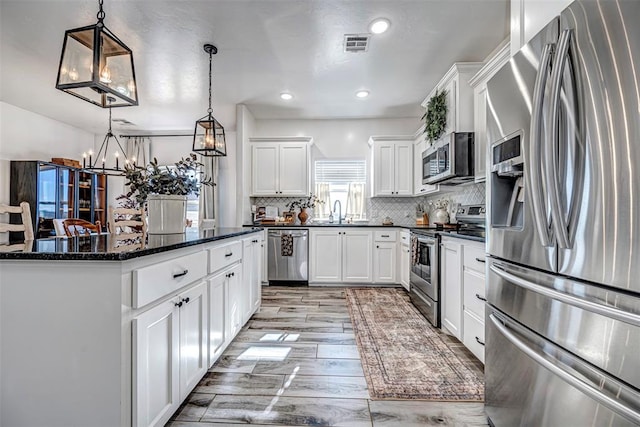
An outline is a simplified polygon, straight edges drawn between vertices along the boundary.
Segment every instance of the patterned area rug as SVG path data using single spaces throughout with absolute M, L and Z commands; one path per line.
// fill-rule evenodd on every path
M 418 399 L 436 401 L 484 401 L 484 379 L 482 364 L 457 340 L 432 327 L 410 302 L 408 294 L 404 290 L 395 288 L 363 289 L 346 289 L 346 295 L 349 309 L 371 399 Z

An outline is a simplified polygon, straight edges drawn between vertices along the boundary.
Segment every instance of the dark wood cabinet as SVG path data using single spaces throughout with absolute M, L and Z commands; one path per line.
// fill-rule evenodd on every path
M 37 237 L 46 237 L 56 235 L 53 219 L 79 218 L 92 222 L 100 221 L 104 230 L 106 226 L 107 181 L 105 175 L 61 165 L 40 161 L 11 161 L 10 170 L 10 205 L 17 205 L 24 200 L 30 204 L 34 231 Z

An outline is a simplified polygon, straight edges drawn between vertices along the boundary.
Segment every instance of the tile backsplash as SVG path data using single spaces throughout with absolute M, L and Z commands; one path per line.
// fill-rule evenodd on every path
M 433 209 L 433 204 L 436 200 L 443 199 L 448 200 L 450 208 L 453 204 L 458 203 L 462 205 L 473 204 L 485 204 L 485 183 L 471 183 L 458 186 L 442 187 L 440 192 L 431 195 L 416 197 L 385 197 L 367 198 L 367 210 L 370 223 L 375 224 L 381 224 L 383 219 L 388 216 L 397 225 L 415 225 L 416 209 L 419 204 L 430 214 Z M 277 206 L 280 212 L 286 211 L 285 205 L 291 201 L 299 198 L 281 197 L 257 197 L 251 199 L 251 204 L 258 206 Z

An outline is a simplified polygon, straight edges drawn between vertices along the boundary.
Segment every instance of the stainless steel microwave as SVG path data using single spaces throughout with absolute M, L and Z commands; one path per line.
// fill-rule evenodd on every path
M 439 183 L 452 185 L 464 183 L 474 179 L 474 132 L 460 132 L 456 133 L 452 133 L 435 142 L 422 153 L 422 180 L 423 184 L 435 184 Z

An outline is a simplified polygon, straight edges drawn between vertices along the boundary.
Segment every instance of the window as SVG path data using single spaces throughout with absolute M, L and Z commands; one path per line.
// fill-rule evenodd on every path
M 342 208 L 342 215 L 353 220 L 366 220 L 365 197 L 366 173 L 366 162 L 362 160 L 317 160 L 315 164 L 315 194 L 326 203 L 316 207 L 314 214 L 318 219 L 327 219 L 336 201 L 340 201 Z

